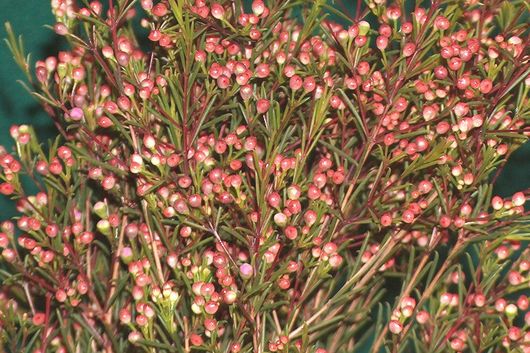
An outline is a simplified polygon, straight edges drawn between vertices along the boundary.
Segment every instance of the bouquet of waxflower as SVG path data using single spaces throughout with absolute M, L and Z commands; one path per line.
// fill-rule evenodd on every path
M 528 2 L 520 1 L 435 0 L 427 2 L 267 0 L 140 0 L 51 0 L 56 22 L 51 28 L 67 42 L 70 49 L 30 64 L 20 41 L 7 24 L 8 45 L 27 78 L 27 86 L 57 127 L 58 138 L 43 146 L 30 126 L 12 126 L 15 150 L 0 150 L 0 192 L 16 202 L 17 216 L 0 224 L 0 351 L 37 353 L 118 352 L 314 353 L 357 352 L 530 352 L 530 321 L 528 291 L 530 281 L 529 218 L 523 206 L 530 193 L 526 189 L 504 198 L 493 194 L 493 184 L 500 168 L 530 134 L 530 68 Z

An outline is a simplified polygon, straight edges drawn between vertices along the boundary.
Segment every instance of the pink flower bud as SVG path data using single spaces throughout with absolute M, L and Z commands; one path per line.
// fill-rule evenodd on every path
M 403 329 L 403 326 L 399 321 L 395 320 L 391 320 L 389 324 L 389 329 L 391 333 L 396 335 L 400 333 Z
M 213 17 L 217 19 L 221 19 L 224 18 L 225 12 L 223 6 L 218 3 L 213 3 L 211 6 L 211 13 Z
M 245 263 L 241 265 L 239 269 L 240 275 L 243 279 L 250 279 L 253 275 L 254 271 L 252 266 L 250 265 L 251 264 Z
M 266 8 L 265 4 L 264 4 L 263 0 L 254 0 L 252 3 L 252 10 L 255 16 L 261 16 L 264 12 Z
M 69 116 L 72 120 L 76 121 L 80 121 L 84 117 L 84 113 L 82 109 L 77 107 L 74 108 L 69 111 Z
M 512 197 L 512 202 L 514 206 L 522 206 L 525 204 L 526 200 L 524 193 L 520 192 L 516 192 Z
M 267 112 L 269 110 L 270 104 L 269 100 L 265 99 L 259 99 L 256 104 L 256 108 L 258 113 L 263 114 Z

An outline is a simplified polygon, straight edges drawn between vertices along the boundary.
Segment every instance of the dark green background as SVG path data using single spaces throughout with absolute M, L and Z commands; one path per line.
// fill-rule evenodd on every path
M 33 125 L 39 133 L 42 141 L 56 134 L 55 129 L 46 115 L 17 81 L 23 79 L 21 72 L 14 62 L 6 45 L 2 42 L 0 46 L 0 144 L 11 149 L 12 143 L 8 130 L 11 125 L 24 123 Z M 16 33 L 23 35 L 26 51 L 32 53 L 32 64 L 37 60 L 57 53 L 60 42 L 51 30 L 43 26 L 54 22 L 49 7 L 49 1 L 41 0 L 31 0 L 11 1 L 1 0 L 0 20 L 2 27 L 0 38 L 6 36 L 3 23 L 10 21 Z M 517 191 L 530 187 L 530 145 L 528 143 L 512 155 L 508 164 L 497 183 L 497 192 L 503 195 L 508 195 Z M 12 213 L 12 208 L 5 202 L 7 198 L 3 197 L 0 200 L 0 220 Z

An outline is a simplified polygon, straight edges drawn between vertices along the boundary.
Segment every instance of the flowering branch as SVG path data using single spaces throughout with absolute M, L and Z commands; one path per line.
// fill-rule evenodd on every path
M 50 28 L 68 41 L 69 49 L 35 63 L 34 73 L 21 41 L 6 24 L 8 45 L 37 97 L 62 134 L 46 147 L 40 144 L 33 129 L 25 125 L 10 128 L 15 151 L 0 149 L 0 193 L 15 200 L 18 216 L 0 223 L 0 345 L 10 352 L 257 352 L 355 352 L 371 341 L 370 352 L 466 352 L 529 351 L 529 302 L 525 292 L 530 280 L 530 253 L 522 247 L 529 238 L 529 214 L 524 208 L 530 190 L 521 190 L 508 198 L 493 194 L 493 181 L 513 151 L 526 141 L 530 130 L 530 78 L 528 8 L 523 1 L 433 1 L 428 8 L 406 2 L 359 1 L 351 9 L 346 2 L 253 0 L 249 8 L 240 0 L 125 0 L 93 1 L 55 0 L 50 3 L 57 22 Z M 343 23 L 332 22 L 325 10 L 339 16 Z M 27 182 L 37 185 L 36 192 L 28 192 Z

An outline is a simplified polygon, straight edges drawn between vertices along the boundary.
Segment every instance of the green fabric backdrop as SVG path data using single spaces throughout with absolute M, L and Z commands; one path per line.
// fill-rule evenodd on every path
M 57 133 L 46 115 L 27 92 L 16 81 L 24 78 L 14 62 L 5 43 L 0 43 L 0 144 L 8 147 L 12 147 L 12 141 L 9 135 L 8 130 L 11 125 L 25 123 L 35 126 L 41 137 L 41 142 Z M 0 32 L 3 39 L 6 35 L 3 25 L 6 21 L 10 21 L 16 33 L 23 35 L 26 51 L 32 54 L 33 61 L 56 53 L 60 43 L 55 35 L 43 25 L 54 23 L 49 9 L 50 3 L 44 0 L 7 1 L 1 1 L 0 21 L 2 25 Z M 497 192 L 502 195 L 508 195 L 516 191 L 530 187 L 530 145 L 528 143 L 513 155 L 497 183 Z M 0 197 L 0 221 L 13 213 L 13 207 L 8 204 L 5 197 Z

